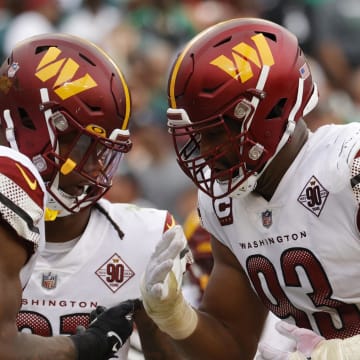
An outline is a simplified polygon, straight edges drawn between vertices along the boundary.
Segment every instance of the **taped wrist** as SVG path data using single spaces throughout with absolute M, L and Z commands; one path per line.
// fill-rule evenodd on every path
M 107 356 L 112 354 L 111 349 L 111 345 L 108 340 L 105 334 L 99 330 L 95 328 L 89 328 L 81 334 L 69 336 L 74 343 L 77 350 L 78 357 L 76 358 L 79 360 L 103 360 Z
M 198 321 L 198 317 L 196 312 L 185 300 L 180 290 L 177 290 L 175 275 L 171 272 L 169 278 L 169 296 L 162 300 L 149 297 L 144 297 L 143 301 L 144 307 L 147 313 L 162 331 L 166 333 L 174 339 L 179 340 L 187 338 L 195 331 Z
M 337 360 L 341 359 L 346 360 L 350 360 L 358 358 L 360 353 L 360 334 L 343 340 L 339 339 L 327 340 L 320 342 L 313 352 L 312 357 L 313 360 Z
M 311 360 L 352 360 L 357 359 L 360 353 L 360 335 L 357 335 L 350 338 L 344 339 L 345 340 L 340 339 L 324 340 L 319 343 L 314 350 L 311 355 Z M 298 352 L 296 352 L 290 355 L 289 360 L 308 360 L 305 356 Z

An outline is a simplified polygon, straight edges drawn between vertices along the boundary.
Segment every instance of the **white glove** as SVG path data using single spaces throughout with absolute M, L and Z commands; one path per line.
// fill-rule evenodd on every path
M 327 340 L 313 331 L 295 326 L 282 321 L 275 325 L 277 330 L 284 335 L 294 339 L 297 342 L 293 352 L 286 352 L 273 348 L 267 344 L 261 343 L 259 345 L 259 355 L 255 360 L 341 360 L 360 360 L 360 335 L 345 339 L 337 339 Z
M 146 311 L 160 329 L 176 339 L 182 339 L 189 336 L 196 329 L 197 319 L 196 312 L 186 303 L 181 292 L 182 278 L 187 266 L 193 263 L 193 259 L 190 251 L 187 246 L 187 240 L 180 225 L 176 225 L 163 234 L 161 241 L 157 245 L 154 252 L 151 257 L 142 278 L 140 288 L 142 295 L 144 307 Z
M 187 265 L 192 263 L 193 261 L 191 253 L 188 247 L 186 238 L 180 225 L 175 225 L 163 234 L 162 240 L 157 245 L 154 252 L 151 257 L 147 266 L 143 281 L 144 280 L 147 293 L 153 297 L 163 300 L 168 296 L 169 276 L 171 270 L 174 274 L 176 279 L 178 290 L 181 287 L 183 274 L 186 270 Z
M 310 357 L 312 352 L 316 346 L 320 341 L 324 340 L 324 338 L 313 332 L 313 331 L 295 326 L 284 321 L 281 321 L 275 324 L 276 330 L 281 334 L 295 340 L 296 344 L 294 346 L 293 352 L 283 351 L 275 348 L 265 343 L 259 343 L 259 350 L 260 354 L 255 360 L 289 360 L 302 359 L 306 360 L 307 357 Z

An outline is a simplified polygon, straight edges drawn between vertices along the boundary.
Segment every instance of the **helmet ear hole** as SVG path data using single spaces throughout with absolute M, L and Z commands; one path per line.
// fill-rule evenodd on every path
M 83 104 L 88 108 L 90 112 L 95 113 L 100 113 L 102 111 L 101 107 L 96 105 L 92 105 L 87 102 L 84 101 Z
M 216 44 L 214 45 L 214 49 L 215 48 L 224 44 L 230 41 L 231 41 L 232 37 L 233 36 L 230 36 L 222 40 Z
M 37 46 L 35 50 L 35 54 L 39 54 L 39 53 L 47 51 L 51 46 L 49 45 L 45 46 Z
M 266 115 L 266 120 L 270 120 L 276 118 L 282 117 L 283 115 L 284 107 L 287 100 L 286 98 L 281 98 L 277 103 L 271 110 L 267 116 Z
M 81 53 L 79 53 L 79 56 L 89 63 L 91 65 L 95 67 L 96 67 L 96 64 L 88 58 L 88 57 Z
M 34 123 L 30 117 L 27 112 L 24 108 L 18 108 L 18 111 L 21 122 L 23 126 L 27 128 L 32 130 L 36 130 L 36 127 Z
M 258 34 L 261 33 L 266 37 L 271 40 L 275 42 L 277 42 L 277 39 L 276 34 L 264 31 L 253 31 Z

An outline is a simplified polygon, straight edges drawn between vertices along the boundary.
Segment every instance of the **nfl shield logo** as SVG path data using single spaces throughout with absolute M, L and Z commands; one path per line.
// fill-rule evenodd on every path
M 48 274 L 43 274 L 42 277 L 42 287 L 48 289 L 52 289 L 56 288 L 57 276 L 58 275 L 53 274 L 52 275 L 50 271 Z
M 272 224 L 272 212 L 271 210 L 267 210 L 263 212 L 262 213 L 262 223 L 264 227 L 269 228 Z

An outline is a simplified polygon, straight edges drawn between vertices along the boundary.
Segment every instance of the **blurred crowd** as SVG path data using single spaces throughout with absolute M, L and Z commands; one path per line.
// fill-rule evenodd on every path
M 170 64 L 183 44 L 201 30 L 217 22 L 235 17 L 249 16 L 266 18 L 283 25 L 296 34 L 309 59 L 313 74 L 320 90 L 320 105 L 306 119 L 310 128 L 315 129 L 325 123 L 341 123 L 360 120 L 360 47 L 356 41 L 360 36 L 360 4 L 359 0 L 162 0 L 0 0 L 0 55 L 4 59 L 14 44 L 28 36 L 49 32 L 64 32 L 80 36 L 96 43 L 109 53 L 121 68 L 131 88 L 133 107 L 131 130 L 134 146 L 121 165 L 113 187 L 106 196 L 112 200 L 138 203 L 143 206 L 152 206 L 169 209 L 181 223 L 196 204 L 196 190 L 177 165 L 166 127 L 166 81 Z

